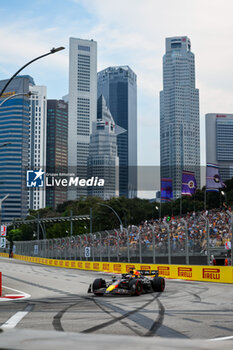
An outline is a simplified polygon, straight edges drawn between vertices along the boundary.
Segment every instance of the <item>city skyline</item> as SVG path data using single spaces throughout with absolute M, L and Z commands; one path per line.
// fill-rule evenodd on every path
M 232 78 L 231 64 L 233 53 L 229 44 L 233 25 L 230 16 L 233 6 L 230 0 L 224 1 L 224 7 L 216 1 L 185 1 L 181 0 L 177 2 L 167 1 L 159 4 L 151 0 L 145 2 L 128 0 L 126 4 L 121 0 L 117 9 L 112 1 L 80 0 L 57 1 L 55 6 L 53 1 L 36 1 L 32 3 L 27 0 L 20 5 L 16 0 L 0 6 L 1 29 L 2 39 L 2 53 L 0 59 L 0 69 L 1 79 L 7 79 L 23 64 L 35 56 L 48 51 L 51 47 L 64 45 L 67 49 L 58 55 L 33 64 L 23 73 L 32 75 L 37 84 L 47 86 L 49 98 L 59 99 L 68 92 L 69 36 L 96 40 L 98 44 L 98 71 L 109 66 L 127 64 L 136 72 L 138 79 L 138 161 L 139 165 L 159 165 L 159 92 L 162 87 L 162 56 L 164 52 L 164 42 L 166 37 L 180 35 L 187 36 L 192 39 L 192 47 L 196 57 L 196 83 L 200 91 L 201 156 L 201 165 L 205 164 L 205 114 L 213 112 L 220 113 L 232 113 L 233 107 L 231 82 Z M 147 149 L 154 149 L 153 155 L 148 153 Z M 49 16 L 52 10 L 53 16 Z M 124 7 L 124 11 L 119 10 Z

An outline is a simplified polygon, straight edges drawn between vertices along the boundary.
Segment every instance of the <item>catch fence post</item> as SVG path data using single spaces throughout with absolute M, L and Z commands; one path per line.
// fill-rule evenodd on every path
M 110 263 L 110 235 L 109 231 L 105 231 L 108 235 L 108 260 Z
M 200 216 L 205 220 L 206 224 L 207 241 L 207 265 L 210 265 L 210 249 L 209 245 L 210 241 L 209 243 L 210 238 L 209 231 L 209 220 L 206 216 L 202 215 Z
M 129 238 L 129 230 L 127 229 L 125 229 L 127 233 L 127 258 L 129 264 L 130 262 L 130 253 Z
M 181 222 L 185 223 L 184 224 L 185 228 L 185 234 L 186 238 L 185 243 L 186 261 L 186 265 L 189 265 L 189 246 L 188 231 L 187 223 L 182 217 Z
M 165 221 L 164 224 L 166 227 L 168 234 L 168 263 L 170 266 L 171 262 L 171 251 L 170 236 L 170 230 L 169 226 Z
M 156 263 L 155 258 L 155 233 L 154 226 L 150 224 L 149 225 L 150 229 L 151 227 L 152 233 L 152 244 L 153 258 L 153 264 L 154 264 Z
M 119 233 L 116 229 L 117 233 L 117 262 L 119 262 Z
M 231 220 L 231 266 L 233 266 L 233 214 L 228 210 L 227 209 L 227 214 L 230 216 Z
M 99 235 L 99 241 L 100 245 L 99 243 L 99 250 L 100 248 L 99 253 L 100 260 L 102 263 L 102 236 L 100 232 L 96 233 Z

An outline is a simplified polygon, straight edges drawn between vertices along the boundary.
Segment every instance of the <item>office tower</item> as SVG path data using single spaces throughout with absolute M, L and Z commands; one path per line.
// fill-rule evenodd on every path
M 45 86 L 39 86 L 35 85 L 31 77 L 30 78 L 29 90 L 32 94 L 29 101 L 29 127 L 30 131 L 29 136 L 28 168 L 30 170 L 36 170 L 36 171 L 41 169 L 45 172 L 46 164 L 46 141 L 47 119 L 47 90 Z M 28 193 L 28 208 L 30 209 L 37 210 L 45 207 L 46 203 L 46 195 L 45 188 L 29 188 Z
M 47 100 L 47 139 L 46 162 L 47 166 L 45 171 L 50 174 L 56 173 L 67 173 L 68 161 L 68 104 L 62 100 Z M 46 206 L 56 209 L 57 205 L 67 201 L 67 188 L 62 186 L 58 187 L 46 187 Z
M 92 40 L 85 40 L 73 38 L 70 38 L 69 78 L 69 103 L 68 112 L 69 116 L 68 129 L 68 161 L 69 171 L 76 174 L 81 178 L 87 178 L 87 161 L 89 154 L 90 135 L 92 131 L 92 122 L 96 120 L 97 106 L 97 43 Z M 68 194 L 68 199 L 73 200 L 87 195 L 87 188 L 82 189 L 78 188 L 76 189 L 69 189 Z
M 110 112 L 106 105 L 106 101 L 102 95 L 98 98 L 97 105 L 97 121 L 93 122 L 92 132 L 90 142 L 90 152 L 88 160 L 88 178 L 97 177 L 100 179 L 104 179 L 104 187 L 93 186 L 88 189 L 88 195 L 101 197 L 102 199 L 106 200 L 119 195 L 119 159 L 117 155 L 117 136 L 116 125 Z
M 211 113 L 206 114 L 206 164 L 210 163 L 215 164 L 219 166 L 220 175 L 222 180 L 224 181 L 233 177 L 233 114 L 217 113 L 219 114 Z
M 29 130 L 29 100 L 27 96 L 15 94 L 21 93 L 27 94 L 29 90 L 29 78 L 25 76 L 17 77 L 11 82 L 1 98 L 0 103 L 4 101 L 8 97 L 12 95 L 17 95 L 0 105 L 0 198 L 2 199 L 5 195 L 9 194 L 9 196 L 3 204 L 1 218 L 3 222 L 9 222 L 16 218 L 26 217 L 27 213 L 27 200 L 26 177 L 26 171 L 28 164 L 28 152 Z M 8 80 L 2 80 L 0 83 L 0 90 L 4 87 Z
M 194 171 L 198 187 L 200 187 L 200 143 L 199 120 L 199 90 L 195 88 L 195 60 L 194 55 L 191 51 L 191 43 L 189 38 L 185 36 L 183 37 L 176 37 L 166 38 L 166 52 L 163 58 L 163 89 L 160 93 L 160 154 L 161 178 L 172 178 L 173 186 L 173 198 L 181 197 L 182 170 Z
M 117 142 L 119 161 L 119 195 L 131 198 L 137 196 L 137 78 L 135 73 L 127 66 L 120 66 L 116 67 L 110 67 L 105 69 L 98 73 L 98 96 L 103 95 L 106 101 L 107 106 L 111 113 L 116 124 L 126 130 L 126 132 L 119 134 L 117 138 Z

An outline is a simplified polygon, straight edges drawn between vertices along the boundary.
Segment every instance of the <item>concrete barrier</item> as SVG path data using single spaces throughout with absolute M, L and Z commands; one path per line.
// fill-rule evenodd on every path
M 14 258 L 30 262 L 59 267 L 68 268 L 87 270 L 108 272 L 109 273 L 125 273 L 132 269 L 145 270 L 158 270 L 160 276 L 172 279 L 179 279 L 196 281 L 200 281 L 224 283 L 233 283 L 233 267 L 229 266 L 216 266 L 218 267 L 210 266 L 184 265 L 175 265 L 153 264 L 147 264 L 119 263 L 113 262 L 85 261 L 63 260 L 51 259 L 18 255 L 14 254 Z

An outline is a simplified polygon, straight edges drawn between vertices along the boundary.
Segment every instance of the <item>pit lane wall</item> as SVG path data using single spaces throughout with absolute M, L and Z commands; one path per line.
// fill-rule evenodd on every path
M 224 283 L 233 283 L 233 267 L 229 266 L 218 266 L 216 267 L 212 266 L 174 265 L 152 264 L 141 264 L 110 262 L 77 261 L 67 260 L 62 260 L 16 255 L 14 253 L 14 258 L 30 262 L 59 267 L 68 268 L 97 271 L 101 271 L 109 273 L 125 273 L 132 269 L 145 270 L 158 270 L 160 276 L 172 279 L 179 279 L 197 281 L 215 282 Z

